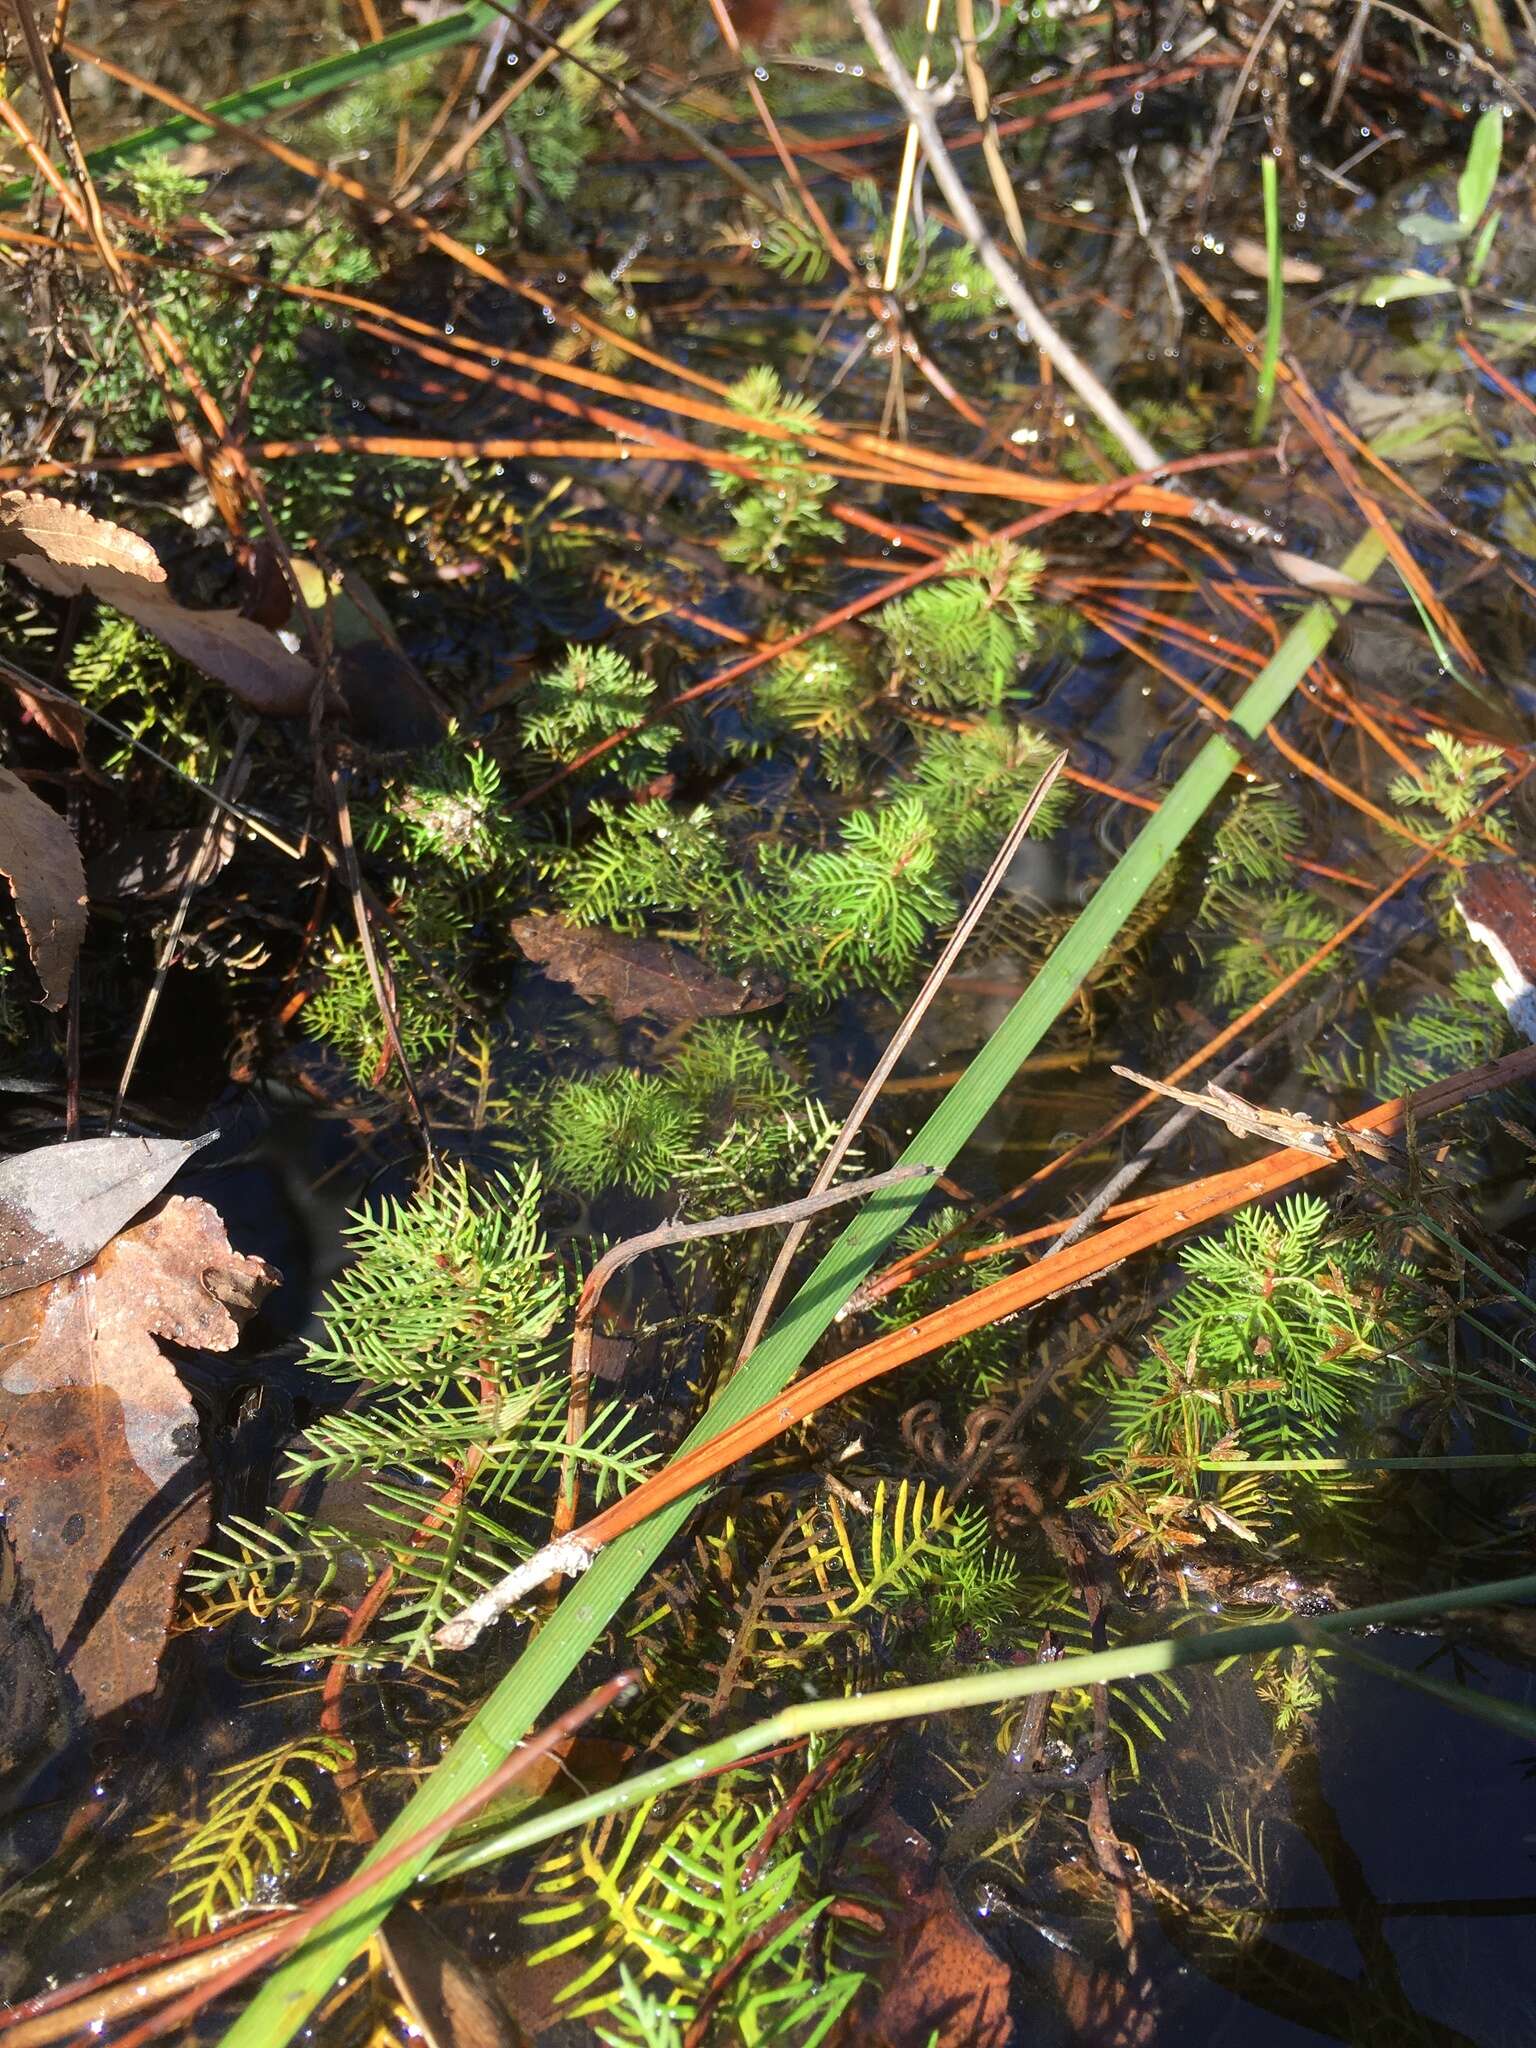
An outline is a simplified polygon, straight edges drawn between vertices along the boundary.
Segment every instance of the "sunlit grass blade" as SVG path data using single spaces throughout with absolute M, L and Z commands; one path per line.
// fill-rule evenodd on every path
M 1208 739 L 1009 1013 L 905 1150 L 901 1162 L 946 1168 L 989 1114 L 1239 765 L 1238 749 L 1219 734 Z M 376 1856 L 406 1840 L 467 1791 L 523 1738 L 657 1561 L 707 1490 L 700 1487 L 613 1543 L 565 1598 L 373 1852 Z M 681 1447 L 688 1452 L 772 1399 L 790 1380 L 897 1232 L 911 1219 L 927 1188 L 888 1187 L 869 1202 L 820 1262 L 744 1367 L 729 1382 Z M 277 2048 L 298 2028 L 422 1865 L 407 1863 L 350 1906 L 344 1924 L 328 1923 L 278 1969 L 226 2035 L 226 2048 Z M 1279 713 L 1335 632 L 1345 608 L 1333 603 L 1310 606 L 1241 696 L 1231 715 L 1235 730 L 1256 738 Z M 1385 557 L 1386 542 L 1372 530 L 1339 566 L 1346 577 L 1366 583 Z
M 1207 1662 L 1224 1662 L 1286 1648 L 1325 1646 L 1370 1669 L 1527 1740 L 1536 1739 L 1536 1711 L 1519 1703 L 1409 1673 L 1361 1651 L 1346 1639 L 1350 1630 L 1410 1624 L 1435 1614 L 1530 1602 L 1536 1595 L 1536 1576 L 1528 1575 L 1312 1617 L 1208 1629 L 1041 1664 L 996 1667 L 938 1682 L 800 1704 L 638 1776 L 445 1853 L 425 1871 L 425 1882 L 445 1882 L 771 1749 L 806 1736 L 1013 1701 L 1040 1692 L 1130 1681 Z
M 1283 257 L 1279 219 L 1277 167 L 1274 156 L 1267 149 L 1260 161 L 1267 260 L 1265 337 L 1250 438 L 1257 443 L 1266 431 L 1274 402 L 1283 325 L 1284 298 Z

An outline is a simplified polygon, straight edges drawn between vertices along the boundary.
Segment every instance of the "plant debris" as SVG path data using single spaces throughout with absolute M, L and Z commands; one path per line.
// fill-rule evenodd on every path
M 217 1213 L 204 1201 L 173 1196 L 149 1217 L 118 1234 L 84 1268 L 8 1296 L 0 1306 L 0 1510 L 20 1567 L 61 1661 L 92 1718 L 110 1714 L 153 1689 L 182 1567 L 209 1527 L 194 1403 L 157 1339 L 195 1350 L 227 1351 L 277 1275 L 263 1261 L 232 1252 Z

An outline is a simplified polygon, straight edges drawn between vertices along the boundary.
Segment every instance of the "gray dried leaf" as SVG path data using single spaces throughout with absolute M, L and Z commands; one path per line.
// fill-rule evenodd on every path
M 128 1223 L 154 1200 L 190 1156 L 212 1141 L 216 1132 L 188 1140 L 155 1139 L 125 1136 L 86 1140 L 43 1147 L 0 1160 L 0 1298 L 44 1284 L 87 1265 Z
M 1377 589 L 1346 576 L 1329 566 L 1287 550 L 1271 548 L 1266 551 L 1278 572 L 1299 588 L 1315 595 L 1363 605 L 1392 606 L 1398 601 L 1393 592 Z

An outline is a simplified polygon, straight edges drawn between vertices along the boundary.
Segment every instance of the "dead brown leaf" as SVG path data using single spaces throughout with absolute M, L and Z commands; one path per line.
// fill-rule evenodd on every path
M 390 1912 L 378 1936 L 385 1961 L 417 2033 L 429 2048 L 525 2048 L 528 2036 L 502 2002 L 486 1973 L 455 1946 L 428 1915 L 404 1900 Z
M 879 2048 L 909 2048 L 909 2044 L 934 2044 L 934 2048 L 1005 2048 L 1014 2038 L 1009 2012 L 1010 1971 L 963 1915 L 931 1845 L 884 1802 L 855 1836 L 850 1874 L 859 1881 L 852 1887 L 861 1902 L 876 1898 L 885 1920 L 880 1946 L 887 1955 L 900 1959 L 900 1968 L 880 1975 L 873 2009 L 850 2037 Z
M 150 543 L 133 532 L 97 518 L 80 507 L 40 494 L 11 491 L 0 493 L 0 561 L 15 562 L 24 557 L 36 557 L 53 564 L 85 572 L 102 570 L 118 572 L 149 583 L 164 584 L 166 573 Z
M 1235 266 L 1250 276 L 1262 279 L 1268 278 L 1268 253 L 1264 241 L 1240 235 L 1228 239 L 1226 253 Z M 1313 261 L 1291 255 L 1283 255 L 1281 266 L 1282 282 L 1288 284 L 1314 284 L 1322 282 L 1326 274 L 1322 266 Z
M 113 1240 L 87 1268 L 0 1302 L 0 1513 L 42 1620 L 91 1717 L 109 1714 L 153 1688 L 183 1563 L 208 1530 L 208 1509 L 199 1482 L 197 1421 L 191 1399 L 156 1338 L 210 1352 L 232 1349 L 242 1325 L 277 1277 L 263 1261 L 233 1252 L 217 1212 L 202 1200 L 175 1197 Z
M 56 1010 L 66 999 L 71 972 L 86 929 L 87 905 L 84 870 L 75 840 L 65 819 L 8 770 L 0 769 L 0 870 L 9 881 L 34 967 L 42 985 L 44 1006 Z
M 55 744 L 80 756 L 84 755 L 86 722 L 83 712 L 72 703 L 62 698 L 28 690 L 10 676 L 0 677 L 8 684 L 26 716 Z
M 176 602 L 165 589 L 165 571 L 148 542 L 66 503 L 40 495 L 14 493 L 0 499 L 0 557 L 37 586 L 65 598 L 87 592 L 120 611 L 257 712 L 272 716 L 294 716 L 307 709 L 317 679 L 314 666 L 262 625 L 231 609 L 194 610 Z
M 619 1021 L 644 1014 L 670 1022 L 687 1022 L 706 1017 L 736 1015 L 770 1006 L 782 999 L 784 985 L 771 975 L 730 977 L 715 972 L 688 950 L 673 943 L 571 925 L 558 917 L 526 916 L 511 920 L 509 930 L 523 952 L 553 978 L 569 983 L 588 1002 L 606 1001 Z
M 271 717 L 297 716 L 308 708 L 318 673 L 307 659 L 286 647 L 274 634 L 236 611 L 225 609 L 194 611 L 168 600 L 134 594 L 111 596 L 107 599 L 188 662 L 225 687 L 252 710 Z

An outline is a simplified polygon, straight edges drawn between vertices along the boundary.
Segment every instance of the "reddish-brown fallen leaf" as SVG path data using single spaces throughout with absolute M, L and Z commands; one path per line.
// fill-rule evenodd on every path
M 27 718 L 55 744 L 80 756 L 84 755 L 86 726 L 85 714 L 76 706 L 62 698 L 28 690 L 12 677 L 0 676 L 9 686 Z
M 232 1251 L 217 1211 L 201 1200 L 176 1197 L 113 1240 L 89 1267 L 0 1302 L 0 1513 L 39 1612 L 90 1716 L 108 1714 L 153 1688 L 182 1565 L 208 1528 L 208 1507 L 199 1487 L 198 1428 L 192 1401 L 156 1338 L 194 1349 L 226 1351 L 276 1276 L 264 1262 Z
M 390 1913 L 378 1935 L 384 1959 L 419 2037 L 431 2048 L 525 2048 L 529 2037 L 498 1996 L 486 1973 L 449 1939 L 427 1914 L 403 1900 Z
M 880 1946 L 900 1967 L 879 1973 L 867 2017 L 857 2023 L 852 2038 L 879 2048 L 911 2048 L 911 2044 L 934 2044 L 934 2048 L 1005 2048 L 1014 2037 L 1009 2012 L 1010 1971 L 963 1916 L 931 1844 L 884 1803 L 858 1833 L 842 1874 L 861 1903 L 877 1899 L 885 1922 Z
M 523 952 L 553 978 L 569 983 L 579 995 L 590 1002 L 606 1001 L 619 1021 L 645 1014 L 671 1023 L 740 1014 L 772 1005 L 782 999 L 784 985 L 768 975 L 725 976 L 708 967 L 687 949 L 669 942 L 570 925 L 558 917 L 526 916 L 511 920 L 509 930 Z
M 165 589 L 165 571 L 147 540 L 63 502 L 38 494 L 11 493 L 0 498 L 0 562 L 9 563 L 36 585 L 62 597 L 88 592 L 115 607 L 256 711 L 273 716 L 293 716 L 307 709 L 316 681 L 316 669 L 264 626 L 234 610 L 194 610 L 177 603 Z
M 46 1008 L 57 1009 L 66 999 L 71 971 L 85 933 L 87 910 L 85 878 L 81 857 L 67 822 L 8 770 L 0 769 L 0 869 L 9 881 Z

